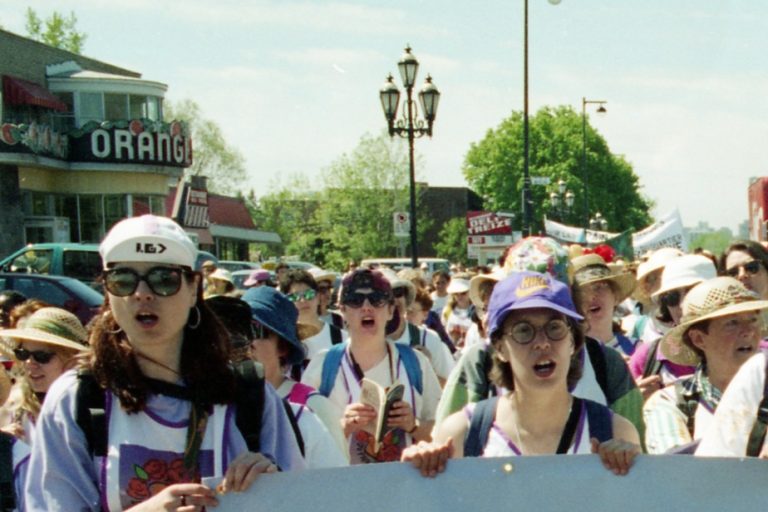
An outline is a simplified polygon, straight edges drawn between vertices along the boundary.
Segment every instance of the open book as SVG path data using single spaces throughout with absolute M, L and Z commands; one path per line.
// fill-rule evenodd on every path
M 373 435 L 375 439 L 375 448 L 377 452 L 386 433 L 390 430 L 387 426 L 387 420 L 389 413 L 395 402 L 402 400 L 404 393 L 404 385 L 396 381 L 390 386 L 385 388 L 375 382 L 364 378 L 361 383 L 361 389 L 360 402 L 373 407 L 377 414 L 376 421 L 371 423 L 366 426 L 365 430 Z

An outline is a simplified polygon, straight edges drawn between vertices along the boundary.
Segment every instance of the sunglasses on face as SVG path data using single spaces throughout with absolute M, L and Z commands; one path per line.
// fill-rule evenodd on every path
M 569 334 L 569 327 L 568 322 L 562 319 L 552 319 L 541 327 L 535 326 L 529 322 L 523 321 L 514 324 L 510 330 L 503 333 L 503 335 L 510 338 L 517 343 L 523 345 L 528 344 L 533 341 L 540 330 L 544 332 L 545 336 L 552 341 L 558 341 L 563 339 Z
M 739 271 L 742 267 L 748 275 L 756 275 L 759 271 L 761 266 L 760 262 L 756 260 L 753 260 L 742 265 L 738 265 L 728 269 L 726 272 L 727 276 L 736 277 L 739 275 Z
M 14 354 L 17 359 L 22 362 L 27 361 L 30 357 L 36 362 L 40 364 L 45 364 L 49 363 L 56 354 L 55 352 L 51 351 L 38 350 L 34 351 L 30 351 L 26 349 L 22 348 L 14 348 Z
M 288 300 L 295 303 L 301 300 L 310 301 L 316 297 L 317 293 L 314 289 L 308 289 L 303 292 L 290 293 L 286 296 Z
M 378 291 L 374 291 L 369 293 L 363 293 L 355 292 L 345 295 L 343 302 L 345 306 L 355 309 L 360 308 L 364 305 L 365 300 L 367 299 L 370 305 L 375 308 L 379 308 L 387 304 L 390 299 L 390 295 L 384 292 Z
M 153 267 L 143 275 L 130 268 L 117 268 L 108 270 L 103 273 L 104 285 L 108 292 L 119 297 L 124 297 L 133 294 L 141 281 L 146 282 L 151 291 L 156 295 L 166 297 L 174 295 L 179 292 L 185 270 L 175 267 Z

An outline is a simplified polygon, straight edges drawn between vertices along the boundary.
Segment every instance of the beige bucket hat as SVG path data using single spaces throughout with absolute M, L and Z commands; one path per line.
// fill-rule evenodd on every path
M 680 324 L 669 331 L 662 340 L 660 347 L 663 354 L 673 363 L 681 365 L 694 366 L 701 360 L 694 350 L 682 340 L 688 329 L 700 322 L 711 319 L 749 311 L 758 311 L 768 308 L 768 301 L 762 300 L 753 292 L 749 290 L 739 281 L 730 277 L 716 277 L 696 285 L 690 290 L 683 301 L 682 310 L 683 314 Z
M 608 281 L 613 282 L 617 291 L 616 302 L 621 302 L 629 296 L 635 288 L 636 282 L 635 277 L 630 273 L 623 270 L 617 273 L 612 270 L 605 262 L 601 256 L 596 254 L 588 254 L 574 258 L 571 262 L 573 271 L 573 282 L 576 286 L 580 287 L 601 281 Z
M 62 308 L 48 307 L 34 312 L 25 322 L 23 328 L 0 330 L 0 336 L 17 340 L 28 340 L 80 351 L 87 349 L 88 333 L 76 316 Z

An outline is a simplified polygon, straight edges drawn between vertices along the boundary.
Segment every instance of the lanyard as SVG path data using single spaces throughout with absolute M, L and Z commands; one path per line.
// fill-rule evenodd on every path
M 359 384 L 364 377 L 364 373 L 355 359 L 350 347 L 349 346 L 347 353 L 350 359 L 352 369 Z M 393 360 L 392 355 L 389 344 L 387 342 L 386 346 L 389 365 L 390 379 L 390 384 L 393 384 L 395 381 L 393 365 Z

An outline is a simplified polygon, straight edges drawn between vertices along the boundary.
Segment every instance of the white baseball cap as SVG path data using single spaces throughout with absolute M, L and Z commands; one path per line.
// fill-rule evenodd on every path
M 152 215 L 144 215 L 139 217 L 131 217 L 118 222 L 110 231 L 102 242 L 99 249 L 105 269 L 117 262 L 148 262 L 178 265 L 194 268 L 197 252 L 194 244 L 189 237 L 179 225 L 169 218 Z

